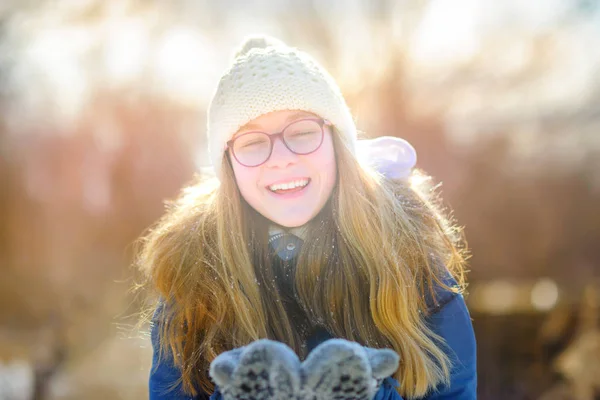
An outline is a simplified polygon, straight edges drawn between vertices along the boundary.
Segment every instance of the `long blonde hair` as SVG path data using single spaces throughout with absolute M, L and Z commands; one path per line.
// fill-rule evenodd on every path
M 401 365 L 394 377 L 400 382 L 399 394 L 408 397 L 421 397 L 439 384 L 449 382 L 451 363 L 445 352 L 443 339 L 432 332 L 425 323 L 428 308 L 425 299 L 436 284 L 456 292 L 464 289 L 464 270 L 466 251 L 461 234 L 440 211 L 432 188 L 423 189 L 404 181 L 389 180 L 360 165 L 335 129 L 333 137 L 338 169 L 337 184 L 328 203 L 316 218 L 307 224 L 305 241 L 299 253 L 295 270 L 295 298 L 313 324 L 326 329 L 334 336 L 348 339 L 368 346 L 393 348 L 401 355 Z M 193 396 L 201 389 L 209 393 L 215 390 L 207 371 L 211 361 L 220 353 L 266 337 L 286 343 L 302 357 L 306 357 L 305 336 L 292 325 L 275 284 L 267 250 L 268 222 L 243 200 L 236 185 L 229 159 L 225 157 L 221 183 L 200 181 L 187 187 L 176 201 L 170 202 L 166 213 L 140 242 L 137 265 L 144 273 L 146 286 L 161 300 L 155 320 L 161 340 L 161 358 L 168 354 L 181 369 L 183 388 Z M 459 285 L 449 288 L 444 282 L 449 271 Z

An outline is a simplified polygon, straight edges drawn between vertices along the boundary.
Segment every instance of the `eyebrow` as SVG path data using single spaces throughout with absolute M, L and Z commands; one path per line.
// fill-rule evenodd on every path
M 284 125 L 286 125 L 294 120 L 298 119 L 300 117 L 309 117 L 314 116 L 314 114 L 304 111 L 298 111 L 288 116 L 284 122 Z M 260 130 L 260 125 L 251 122 L 241 127 L 238 131 L 238 133 L 240 132 L 254 130 Z

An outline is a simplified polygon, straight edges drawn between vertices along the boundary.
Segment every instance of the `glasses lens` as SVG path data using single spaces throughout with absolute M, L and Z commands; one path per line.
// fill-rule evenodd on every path
M 270 150 L 270 140 L 267 134 L 263 133 L 248 133 L 237 137 L 233 143 L 233 151 L 236 158 L 240 163 L 249 166 L 254 166 L 259 165 L 265 162 L 269 156 Z
M 321 144 L 323 136 L 322 126 L 318 122 L 311 120 L 301 120 L 290 125 L 284 132 L 284 139 L 288 147 L 294 152 L 300 154 L 307 154 L 316 150 Z

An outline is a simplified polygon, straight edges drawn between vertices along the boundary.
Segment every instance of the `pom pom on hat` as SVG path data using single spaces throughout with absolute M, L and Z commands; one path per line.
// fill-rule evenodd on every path
M 235 58 L 237 58 L 246 55 L 250 50 L 255 49 L 265 49 L 269 47 L 282 47 L 286 45 L 283 42 L 275 38 L 269 36 L 263 35 L 256 35 L 247 37 L 240 47 L 235 53 Z
M 216 176 L 220 178 L 222 164 L 227 142 L 245 124 L 267 113 L 286 110 L 300 110 L 312 113 L 331 122 L 350 151 L 354 152 L 357 133 L 353 118 L 337 84 L 324 68 L 309 55 L 268 36 L 254 36 L 245 39 L 236 53 L 236 57 L 221 78 L 208 108 L 207 128 L 210 157 Z

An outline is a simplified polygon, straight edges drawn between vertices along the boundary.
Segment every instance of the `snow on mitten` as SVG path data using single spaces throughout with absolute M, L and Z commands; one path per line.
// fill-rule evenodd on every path
M 254 342 L 247 346 L 222 353 L 214 359 L 210 366 L 209 374 L 220 390 L 224 400 L 286 400 L 294 398 L 300 389 L 300 362 L 296 354 L 285 344 L 269 340 L 263 339 Z
M 303 379 L 302 398 L 308 400 L 371 400 L 375 395 L 382 380 L 392 374 L 399 366 L 399 356 L 393 350 L 385 349 L 378 350 L 364 347 L 356 343 L 341 339 L 332 339 L 323 343 L 313 350 L 302 364 L 301 371 Z

